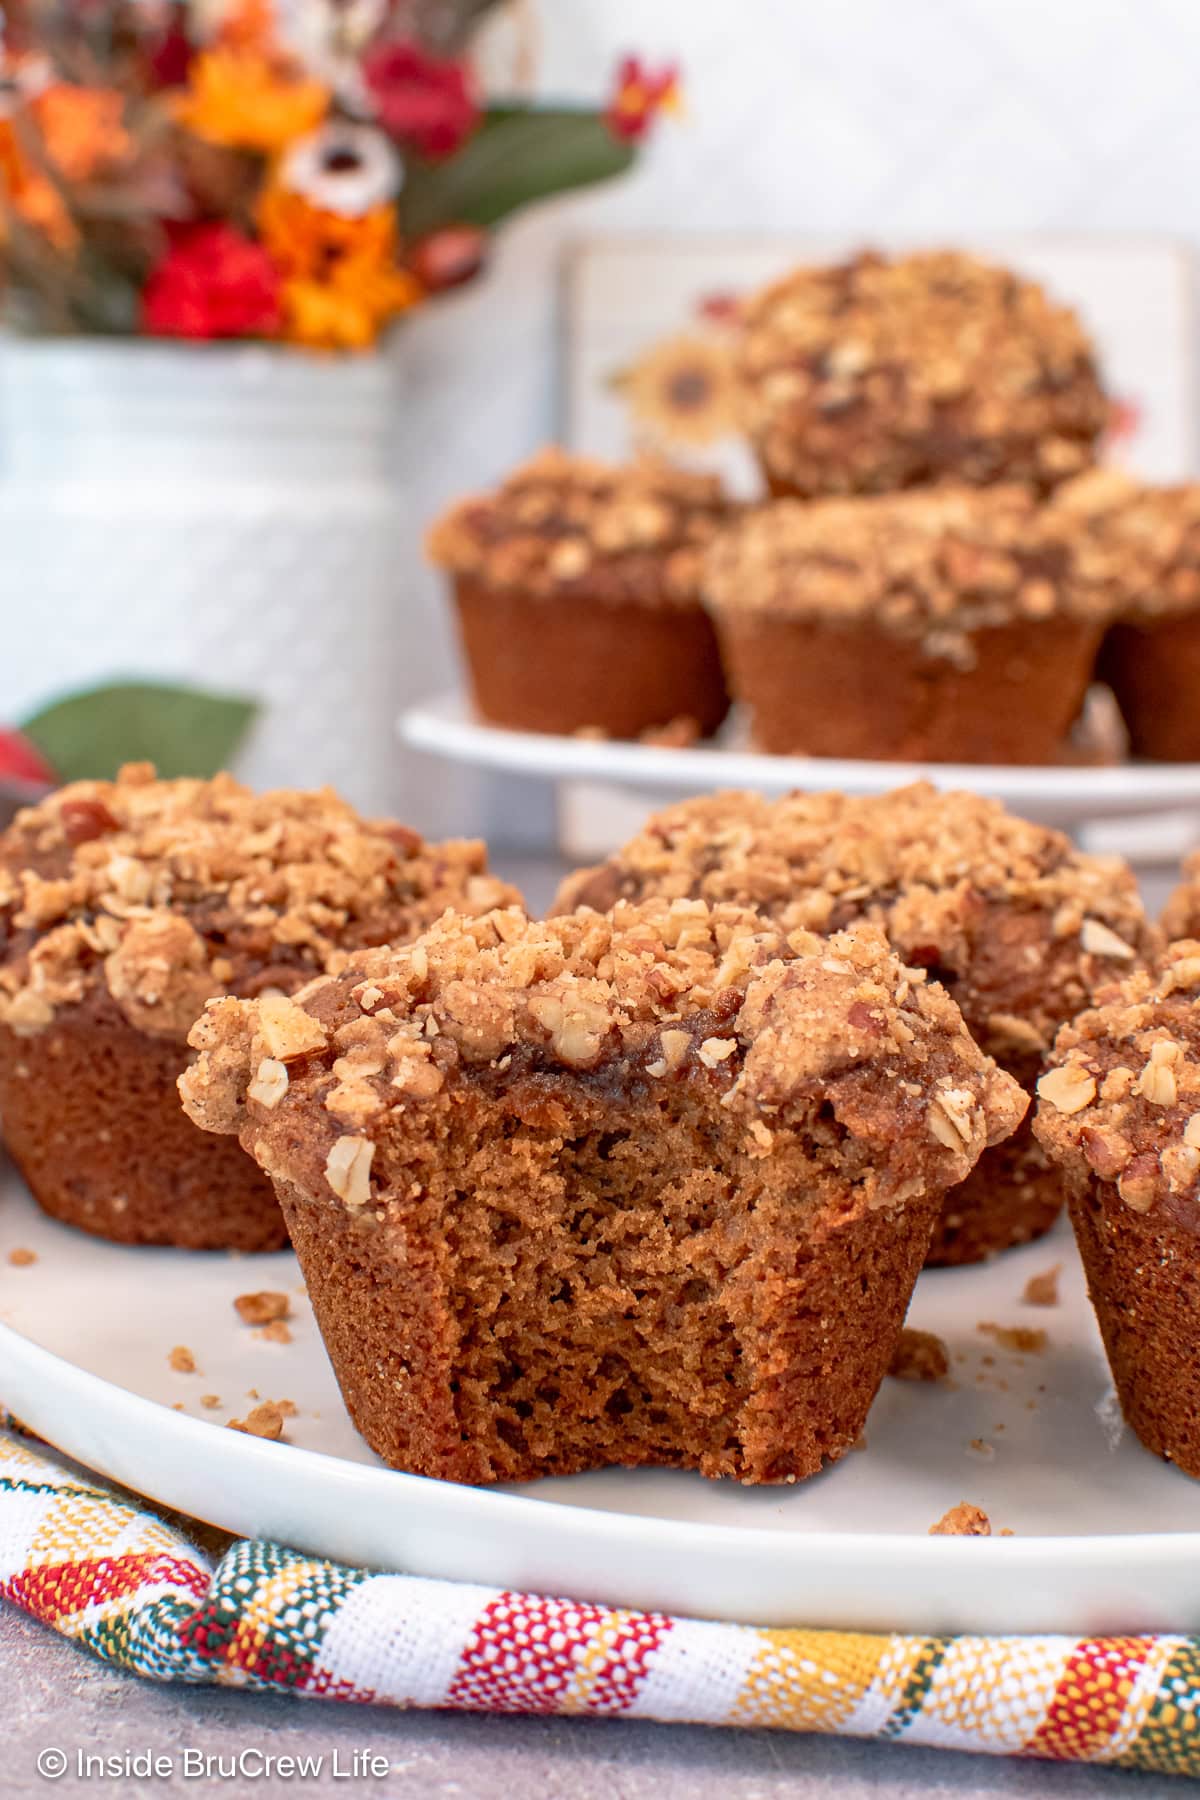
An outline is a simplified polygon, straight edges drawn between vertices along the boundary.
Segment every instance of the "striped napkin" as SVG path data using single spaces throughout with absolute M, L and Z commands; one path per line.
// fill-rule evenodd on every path
M 342 1566 L 266 1542 L 241 1542 L 211 1558 L 183 1530 L 67 1464 L 36 1442 L 0 1429 L 0 1596 L 113 1665 L 157 1681 L 249 1687 L 350 1702 L 508 1713 L 607 1716 L 831 1733 L 971 1751 L 1108 1764 L 1172 1774 L 1200 1776 L 1200 1637 L 1161 1635 L 1081 1639 L 1062 1636 L 934 1637 L 781 1629 L 701 1621 Z

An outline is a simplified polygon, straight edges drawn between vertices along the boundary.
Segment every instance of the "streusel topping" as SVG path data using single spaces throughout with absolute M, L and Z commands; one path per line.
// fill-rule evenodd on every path
M 1081 579 L 1071 554 L 1076 531 L 1066 518 L 1037 507 L 1027 489 L 958 487 L 808 503 L 784 500 L 754 510 L 718 536 L 704 563 L 704 596 L 718 612 L 753 610 L 842 623 L 865 621 L 904 638 L 919 638 L 926 653 L 969 666 L 973 658 L 972 633 L 1017 621 L 1032 624 L 1061 615 L 1104 619 L 1113 605 L 1107 587 Z
M 254 1135 L 284 1106 L 291 1125 L 274 1133 L 280 1155 L 297 1116 L 319 1126 L 328 1184 L 347 1203 L 367 1204 L 373 1145 L 391 1114 L 416 1106 L 450 1107 L 464 1080 L 510 1088 L 524 1081 L 531 1109 L 552 1108 L 563 1082 L 612 1093 L 615 1105 L 677 1082 L 698 1082 L 746 1126 L 747 1155 L 769 1155 L 775 1129 L 809 1127 L 828 1107 L 844 1129 L 881 1147 L 872 1196 L 883 1203 L 962 1179 L 986 1146 L 1012 1132 L 1025 1110 L 1025 1096 L 975 1045 L 948 995 L 896 961 L 881 934 L 869 929 L 822 939 L 804 931 L 788 933 L 743 908 L 677 900 L 618 906 L 610 917 L 581 912 L 537 923 L 513 907 L 474 920 L 450 913 L 407 948 L 366 953 L 338 975 L 313 982 L 288 1002 L 224 1000 L 211 1004 L 189 1037 L 200 1058 L 179 1083 L 186 1111 L 204 1129 Z
M 1061 1020 L 1088 1004 L 1097 987 L 1123 973 L 1155 945 L 1132 872 L 1118 859 L 1085 855 L 1058 831 L 1017 818 L 996 802 L 966 792 L 940 792 L 925 782 L 877 796 L 854 799 L 838 793 L 796 793 L 773 801 L 754 793 L 726 792 L 678 803 L 661 811 L 608 862 L 568 877 L 555 903 L 560 911 L 583 906 L 605 911 L 619 899 L 690 896 L 753 907 L 786 930 L 836 931 L 864 918 L 880 926 L 903 961 L 927 967 L 947 984 L 980 1042 L 1009 1067 L 1045 1053 Z
M 1141 1214 L 1158 1205 L 1200 1226 L 1200 941 L 1184 939 L 1170 944 L 1158 971 L 1139 970 L 1097 994 L 1098 1005 L 1064 1025 L 1057 1038 L 1050 1067 L 1038 1083 L 1039 1104 L 1033 1130 L 1050 1156 L 1070 1171 L 1090 1174 L 1115 1185 L 1126 1204 Z
M 758 295 L 744 308 L 741 358 L 747 425 L 770 472 L 805 494 L 894 490 L 949 476 L 980 483 L 1009 478 L 1045 489 L 1087 467 L 1109 416 L 1089 340 L 1073 310 L 1052 303 L 1038 284 L 959 252 L 933 252 L 889 260 L 870 252 L 838 266 L 801 268 Z
M 450 905 L 481 912 L 514 899 L 514 891 L 487 873 L 485 846 L 467 840 L 430 845 L 401 825 L 365 821 L 332 791 L 253 793 L 225 774 L 211 780 L 157 780 L 150 765 L 129 765 L 112 781 L 79 781 L 20 813 L 0 843 L 0 1022 L 26 1034 L 50 1024 L 57 1009 L 105 989 L 132 1025 L 158 1035 L 183 1038 L 208 997 L 296 987 L 329 968 L 347 950 L 410 938 Z
M 1108 588 L 1113 611 L 1137 621 L 1183 613 L 1200 607 L 1200 482 L 1161 488 L 1143 486 L 1117 471 L 1099 470 L 1066 485 L 1054 498 L 1053 509 L 1077 520 L 1076 559 L 1082 578 L 1094 589 Z
M 515 470 L 494 493 L 464 499 L 433 525 L 426 540 L 429 558 L 455 575 L 536 594 L 595 594 L 614 598 L 695 600 L 701 554 L 729 510 L 719 480 L 643 456 L 626 465 L 611 465 L 550 447 Z

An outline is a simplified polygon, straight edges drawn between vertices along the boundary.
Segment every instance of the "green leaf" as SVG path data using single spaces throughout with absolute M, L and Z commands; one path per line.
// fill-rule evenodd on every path
M 151 761 L 162 777 L 210 776 L 227 766 L 256 715 L 258 703 L 242 697 L 215 694 L 189 687 L 132 681 L 78 692 L 53 702 L 23 722 L 20 727 L 65 781 L 83 778 L 112 778 L 125 761 Z
M 450 223 L 472 223 L 486 228 L 533 201 L 619 175 L 633 165 L 634 147 L 615 138 L 601 114 L 586 109 L 490 108 L 477 132 L 456 155 L 439 164 L 410 159 L 401 204 L 404 233 L 413 239 Z

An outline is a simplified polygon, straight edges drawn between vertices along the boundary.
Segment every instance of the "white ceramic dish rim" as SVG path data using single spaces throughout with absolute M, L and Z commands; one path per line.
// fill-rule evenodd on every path
M 851 794 L 874 794 L 924 778 L 943 788 L 962 788 L 992 796 L 1042 817 L 1083 819 L 1137 813 L 1200 801 L 1200 764 L 1129 763 L 1120 765 L 1006 766 L 975 764 L 931 764 L 775 756 L 716 744 L 677 748 L 517 731 L 479 722 L 462 693 L 443 693 L 404 711 L 398 722 L 399 735 L 409 747 L 477 766 L 546 778 L 605 781 L 651 789 L 694 792 L 729 786 L 779 794 L 794 789 L 838 789 Z
M 0 1392 L 14 1415 L 82 1465 L 151 1499 L 242 1535 L 263 1535 L 253 1493 L 269 1486 L 277 1522 L 282 1491 L 291 1490 L 292 1547 L 381 1570 L 516 1589 L 529 1586 L 530 1540 L 535 1540 L 542 1587 L 584 1601 L 687 1614 L 688 1569 L 696 1558 L 706 1559 L 714 1602 L 702 1616 L 759 1624 L 944 1633 L 988 1629 L 1014 1632 L 1188 1630 L 1200 1604 L 1200 1532 L 994 1538 L 917 1537 L 906 1534 L 811 1532 L 789 1536 L 759 1529 L 629 1515 L 457 1485 L 230 1433 L 214 1458 L 211 1427 L 112 1384 L 0 1324 Z M 797 1613 L 796 1588 L 817 1569 L 826 1589 L 852 1564 L 854 1588 L 877 1588 L 879 1612 L 852 1620 Z M 1021 1576 L 999 1623 L 970 1618 L 954 1602 L 955 1575 L 970 1559 L 974 1578 Z M 1137 1617 L 1114 1618 L 1089 1606 L 1089 1590 L 1100 1568 L 1119 1568 Z M 588 1560 L 616 1548 L 627 1554 L 623 1574 L 588 1576 Z M 1039 1570 L 1057 1593 L 1044 1614 L 1021 1598 Z M 776 1597 L 738 1578 L 766 1564 L 778 1573 Z M 347 1505 L 329 1527 L 329 1489 L 341 1489 Z M 929 1598 L 914 1609 L 911 1598 L 915 1581 Z M 69 1424 L 64 1428 L 54 1398 L 68 1402 Z M 410 1514 L 400 1531 L 393 1516 L 399 1507 Z

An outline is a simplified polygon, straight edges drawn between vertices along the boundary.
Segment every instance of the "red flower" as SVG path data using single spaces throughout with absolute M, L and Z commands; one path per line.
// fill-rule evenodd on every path
M 431 57 L 413 42 L 399 42 L 380 46 L 365 58 L 362 71 L 380 123 L 392 136 L 411 146 L 421 155 L 434 161 L 454 154 L 475 129 L 479 116 L 467 71 L 461 63 Z
M 606 121 L 614 136 L 623 141 L 639 141 L 645 137 L 659 112 L 677 107 L 679 103 L 679 78 L 677 66 L 668 65 L 656 76 L 635 56 L 629 56 L 619 64 L 615 86 L 605 113 Z
M 271 335 L 280 320 L 280 276 L 263 249 L 224 223 L 205 223 L 174 230 L 168 252 L 148 278 L 142 299 L 143 329 L 153 335 L 205 339 Z
M 0 781 L 12 781 L 26 784 L 53 785 L 59 779 L 32 742 L 18 730 L 4 727 L 0 732 Z

